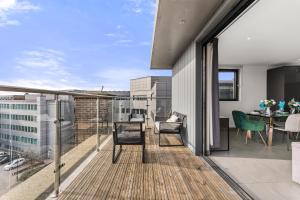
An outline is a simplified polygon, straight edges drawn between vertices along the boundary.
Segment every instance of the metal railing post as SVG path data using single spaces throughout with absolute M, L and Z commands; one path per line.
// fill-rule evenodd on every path
M 56 110 L 55 117 L 56 118 L 54 123 L 56 124 L 56 129 L 54 139 L 54 163 L 55 167 L 54 171 L 55 175 L 54 184 L 54 193 L 55 197 L 57 197 L 59 193 L 60 179 L 61 160 L 61 102 L 58 98 L 58 95 L 55 95 L 55 106 Z
M 115 105 L 114 104 L 115 103 L 115 98 L 112 99 L 112 124 L 114 123 L 114 107 Z M 113 126 L 113 125 L 112 125 Z
M 146 106 L 147 112 L 146 110 L 147 114 L 146 116 L 147 116 L 146 120 L 146 124 L 147 124 L 146 128 L 149 128 L 149 122 L 148 124 L 149 118 L 149 108 L 150 104 L 149 106 L 148 96 L 146 102 Z
M 97 118 L 96 123 L 97 123 L 96 127 L 97 129 L 96 134 L 97 132 L 97 144 L 96 149 L 99 153 L 100 140 L 99 125 L 100 109 L 100 101 L 98 97 L 96 103 L 97 116 L 96 114 Z

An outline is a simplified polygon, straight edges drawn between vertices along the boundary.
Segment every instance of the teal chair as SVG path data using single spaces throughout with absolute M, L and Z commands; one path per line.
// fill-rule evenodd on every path
M 260 132 L 263 132 L 265 128 L 265 122 L 263 121 L 254 120 L 250 119 L 249 118 L 246 114 L 240 111 L 232 111 L 232 114 L 235 125 L 238 130 L 238 134 L 240 130 L 243 131 L 247 131 L 246 140 L 246 144 L 249 137 L 251 137 L 251 132 L 258 133 L 262 140 L 265 145 L 266 145 L 266 143 Z

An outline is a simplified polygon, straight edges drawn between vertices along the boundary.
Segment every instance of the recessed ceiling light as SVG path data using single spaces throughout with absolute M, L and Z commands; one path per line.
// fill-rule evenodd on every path
M 185 24 L 185 20 L 183 19 L 182 18 L 179 22 L 180 26 L 181 25 Z
M 247 39 L 248 41 L 252 39 L 251 37 L 247 37 Z

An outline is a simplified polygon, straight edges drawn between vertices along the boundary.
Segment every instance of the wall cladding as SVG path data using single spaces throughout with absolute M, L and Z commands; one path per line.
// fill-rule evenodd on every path
M 181 113 L 187 115 L 187 130 L 185 139 L 188 144 L 189 148 L 195 153 L 196 138 L 195 121 L 195 113 L 196 85 L 196 46 L 194 42 L 185 52 L 176 63 L 173 68 L 172 75 L 172 106 L 173 110 Z

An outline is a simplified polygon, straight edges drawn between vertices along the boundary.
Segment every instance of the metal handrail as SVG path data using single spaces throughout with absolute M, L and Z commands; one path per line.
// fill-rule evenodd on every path
M 14 86 L 2 85 L 0 85 L 0 91 L 15 92 L 33 93 L 44 94 L 63 95 L 67 95 L 79 97 L 85 97 L 102 98 L 106 98 L 118 100 L 138 100 L 157 99 L 171 99 L 171 97 L 125 97 L 109 94 L 98 94 L 84 93 L 74 92 L 59 90 L 53 90 L 43 89 L 31 88 Z
M 40 89 L 34 88 L 20 87 L 14 86 L 0 85 L 0 91 L 17 92 L 33 93 L 46 94 L 61 95 L 80 96 L 85 97 L 104 98 L 112 98 L 116 96 L 114 95 L 100 95 L 87 93 L 83 93 L 64 91 L 54 90 Z

